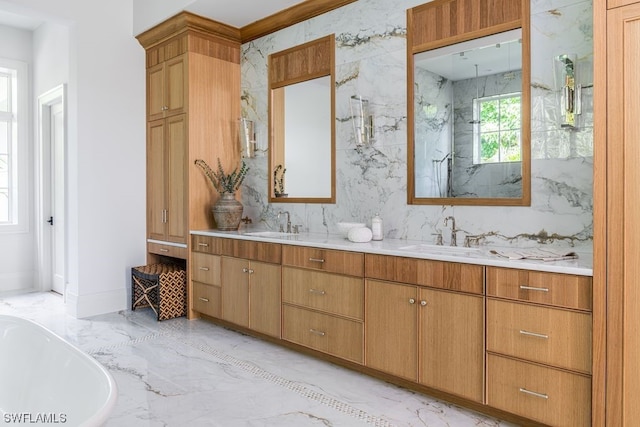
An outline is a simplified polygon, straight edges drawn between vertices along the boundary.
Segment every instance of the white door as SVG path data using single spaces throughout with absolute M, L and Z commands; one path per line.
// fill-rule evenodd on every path
M 65 190 L 66 186 L 65 171 L 66 132 L 65 107 L 65 87 L 62 85 L 45 93 L 38 98 L 39 142 L 39 148 L 35 151 L 40 154 L 37 158 L 39 177 L 38 241 L 39 274 L 40 282 L 39 288 L 44 291 L 51 290 L 64 295 L 66 280 L 66 203 Z
M 65 275 L 65 197 L 64 192 L 65 174 L 64 137 L 64 109 L 61 101 L 50 106 L 50 124 L 51 164 L 50 168 L 51 174 L 51 205 L 49 221 L 52 228 L 51 250 L 52 282 L 52 290 L 64 295 Z

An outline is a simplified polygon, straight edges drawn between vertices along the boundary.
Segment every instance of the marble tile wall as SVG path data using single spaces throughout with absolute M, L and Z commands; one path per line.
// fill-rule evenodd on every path
M 443 218 L 454 214 L 462 234 L 484 235 L 486 243 L 517 246 L 556 245 L 591 245 L 593 230 L 593 148 L 592 88 L 586 87 L 583 96 L 583 112 L 580 129 L 573 131 L 559 129 L 557 115 L 557 96 L 554 88 L 553 57 L 563 53 L 578 54 L 578 81 L 588 87 L 592 81 L 592 1 L 550 0 L 531 0 L 532 74 L 532 202 L 530 207 L 419 206 L 407 204 L 406 10 L 425 2 L 421 0 L 360 0 L 341 8 L 245 44 L 242 48 L 242 107 L 244 116 L 255 121 L 258 148 L 256 157 L 246 160 L 251 169 L 243 187 L 242 201 L 254 224 L 276 229 L 278 210 L 290 211 L 293 224 L 302 224 L 305 231 L 335 234 L 337 221 L 359 221 L 368 223 L 376 212 L 384 219 L 385 238 L 416 239 L 432 242 L 434 233 L 444 229 Z M 267 147 L 268 143 L 268 55 L 332 33 L 336 36 L 336 204 L 316 204 L 268 203 Z M 349 98 L 358 93 L 368 99 L 375 117 L 376 137 L 372 146 L 356 146 L 350 119 Z M 449 235 L 445 232 L 445 245 Z

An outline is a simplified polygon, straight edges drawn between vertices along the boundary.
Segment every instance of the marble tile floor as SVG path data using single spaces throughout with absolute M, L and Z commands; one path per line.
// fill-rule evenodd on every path
M 0 314 L 11 314 L 31 319 L 45 326 L 94 357 L 110 370 L 119 387 L 118 402 L 106 426 L 126 427 L 133 426 L 349 426 L 506 426 L 510 424 L 425 396 L 246 335 L 225 329 L 206 321 L 181 318 L 157 322 L 151 309 L 128 310 L 84 319 L 76 319 L 65 314 L 62 298 L 54 293 L 33 293 L 0 298 Z

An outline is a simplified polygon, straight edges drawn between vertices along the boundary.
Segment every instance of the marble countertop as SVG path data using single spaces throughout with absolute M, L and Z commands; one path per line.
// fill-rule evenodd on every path
M 538 271 L 589 276 L 593 276 L 593 258 L 590 248 L 570 248 L 566 250 L 576 252 L 579 258 L 559 261 L 543 261 L 523 259 L 508 259 L 491 253 L 490 250 L 513 250 L 522 248 L 503 248 L 492 246 L 481 246 L 477 248 L 469 248 L 441 246 L 436 246 L 427 242 L 415 240 L 387 239 L 380 241 L 372 241 L 365 243 L 354 243 L 340 235 L 313 233 L 286 234 L 251 228 L 242 228 L 237 231 L 203 230 L 192 230 L 190 234 L 245 240 L 268 242 L 302 246 L 386 255 L 483 265 L 490 266 L 525 269 Z

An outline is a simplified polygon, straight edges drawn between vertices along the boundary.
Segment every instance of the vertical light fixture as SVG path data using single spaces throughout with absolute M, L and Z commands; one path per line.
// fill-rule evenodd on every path
M 240 132 L 241 156 L 244 158 L 250 158 L 254 157 L 256 144 L 255 137 L 254 122 L 245 118 L 240 118 L 239 134 Z
M 360 95 L 352 95 L 350 101 L 350 107 L 353 124 L 354 133 L 357 145 L 367 145 L 373 142 L 374 136 L 373 117 L 370 113 L 369 108 L 369 102 Z
M 559 94 L 560 112 L 560 128 L 574 129 L 578 127 L 578 117 L 581 113 L 581 85 L 576 83 L 576 64 L 577 56 L 574 54 L 562 54 L 554 57 L 554 76 Z

